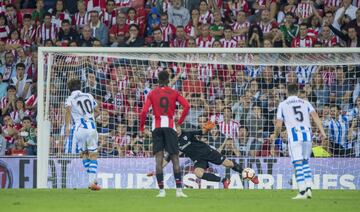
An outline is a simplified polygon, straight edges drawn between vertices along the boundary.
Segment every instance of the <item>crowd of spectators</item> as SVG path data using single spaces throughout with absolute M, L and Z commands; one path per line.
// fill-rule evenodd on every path
M 21 1 L 5 0 L 0 2 L 0 96 L 1 122 L 0 155 L 36 155 L 36 118 L 37 46 L 104 47 L 188 47 L 211 48 L 282 47 L 360 47 L 360 1 L 354 0 L 198 0 L 150 0 L 140 1 L 118 0 L 91 0 Z M 72 58 L 56 58 L 52 74 L 50 115 L 52 120 L 51 154 L 77 153 L 76 146 L 63 136 L 63 105 L 66 95 L 66 80 L 73 77 L 81 78 L 85 92 L 92 93 L 101 106 L 102 114 L 96 119 L 99 135 L 99 152 L 101 156 L 151 157 L 150 131 L 144 139 L 138 137 L 138 116 L 147 93 L 156 85 L 158 71 L 165 69 L 172 75 L 172 86 L 179 90 L 191 103 L 192 108 L 184 125 L 186 129 L 197 129 L 208 120 L 214 121 L 218 126 L 201 139 L 228 156 L 288 156 L 286 132 L 272 145 L 268 138 L 273 131 L 277 104 L 286 98 L 286 83 L 295 82 L 301 87 L 300 96 L 309 100 L 317 108 L 329 134 L 329 143 L 321 143 L 316 128 L 313 134 L 314 140 L 334 156 L 360 156 L 360 120 L 359 116 L 360 102 L 359 97 L 360 90 L 358 66 L 256 66 L 166 63 L 152 59 L 148 62 L 117 61 L 102 57 L 87 57 L 74 62 Z

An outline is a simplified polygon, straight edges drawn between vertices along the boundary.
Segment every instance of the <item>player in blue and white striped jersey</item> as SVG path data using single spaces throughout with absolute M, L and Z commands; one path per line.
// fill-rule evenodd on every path
M 324 128 L 326 128 L 328 132 L 328 135 L 330 143 L 332 147 L 332 155 L 335 156 L 349 156 L 353 154 L 352 149 L 353 149 L 352 142 L 348 139 L 351 137 L 352 131 L 351 129 L 350 131 L 350 125 L 352 117 L 347 115 L 340 114 L 341 111 L 340 106 L 336 105 L 332 105 L 330 108 L 330 119 L 326 122 L 324 122 Z
M 75 79 L 71 79 L 68 83 L 68 87 L 71 93 L 71 95 L 66 99 L 65 106 L 66 110 L 65 115 L 65 136 L 70 137 L 71 123 L 72 120 L 75 129 L 73 133 L 74 139 L 77 143 L 81 156 L 83 159 L 83 164 L 89 176 L 89 188 L 93 190 L 99 190 L 100 188 L 97 184 L 96 176 L 98 163 L 97 162 L 98 132 L 97 133 L 94 115 L 94 112 L 98 113 L 97 110 L 97 104 L 94 98 L 91 94 L 81 92 L 81 84 L 80 80 Z
M 314 65 L 310 65 L 308 66 L 297 66 L 295 69 L 295 71 L 297 78 L 298 83 L 302 85 L 308 84 L 311 80 L 312 76 L 317 72 L 318 67 Z
M 287 85 L 288 98 L 280 103 L 277 112 L 277 118 L 274 133 L 270 138 L 274 141 L 280 134 L 283 123 L 285 124 L 287 132 L 288 138 L 289 153 L 295 170 L 295 176 L 299 189 L 299 193 L 292 199 L 304 199 L 313 197 L 311 189 L 312 183 L 311 170 L 308 163 L 311 154 L 312 148 L 311 131 L 312 133 L 310 117 L 312 117 L 317 126 L 320 130 L 323 139 L 326 139 L 326 134 L 323 128 L 322 123 L 317 113 L 313 107 L 309 102 L 298 97 L 298 88 L 296 84 Z
M 245 67 L 245 71 L 246 75 L 251 77 L 252 79 L 256 78 L 261 75 L 261 74 L 265 68 L 264 66 L 260 65 L 258 66 L 248 65 L 246 66 Z

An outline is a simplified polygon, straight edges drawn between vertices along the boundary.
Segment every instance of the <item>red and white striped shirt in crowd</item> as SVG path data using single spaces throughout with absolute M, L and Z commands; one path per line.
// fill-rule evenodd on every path
M 25 42 L 30 44 L 35 41 L 36 35 L 36 31 L 35 27 L 31 26 L 30 27 L 25 33 L 25 29 L 23 28 L 22 28 L 20 33 L 21 35 L 22 40 Z
M 334 7 L 339 8 L 342 2 L 342 0 L 324 0 L 324 6 L 330 7 Z
M 353 0 L 352 3 L 353 6 L 360 8 L 360 0 Z M 342 0 L 340 0 L 340 1 L 341 1 Z
M 110 13 L 105 10 L 100 14 L 100 20 L 109 28 L 110 28 L 115 25 L 116 25 L 116 20 L 117 12 L 118 11 L 114 10 Z
M 160 25 L 160 28 L 162 32 L 162 40 L 166 42 L 168 42 L 174 38 L 175 36 L 176 31 L 176 27 L 173 25 L 169 23 L 168 25 L 164 26 Z
M 284 10 L 285 14 L 290 12 L 291 13 L 295 14 L 297 7 L 297 5 L 290 5 L 292 6 L 288 5 L 285 11 Z
M 335 71 L 331 70 L 324 70 L 322 73 L 323 78 L 326 85 L 329 86 L 333 85 L 336 81 L 336 75 Z
M 315 45 L 316 39 L 313 37 L 307 36 L 303 39 L 301 39 L 298 35 L 298 37 L 293 39 L 292 43 L 292 47 L 313 47 L 314 43 Z
M 223 0 L 207 0 L 208 5 L 210 9 L 214 9 L 215 11 L 215 9 L 222 10 L 223 8 Z M 211 4 L 214 3 L 214 5 Z
M 226 138 L 236 138 L 238 137 L 240 124 L 237 122 L 233 120 L 231 120 L 228 122 L 223 121 L 219 123 L 219 130 L 225 137 Z
M 204 82 L 204 83 L 208 83 L 214 74 L 214 69 L 213 64 L 198 64 L 197 68 L 198 72 L 198 79 Z
M 13 144 L 15 140 L 15 136 L 13 135 L 14 136 L 10 136 L 8 131 L 8 127 L 9 126 L 5 125 L 1 127 L 3 128 L 2 129 L 4 136 L 5 140 L 9 143 Z M 13 128 L 19 131 L 22 127 L 22 125 L 20 124 L 13 124 L 12 127 Z
M 218 124 L 224 121 L 224 116 L 222 114 L 218 113 L 214 114 L 210 116 L 210 121 L 216 123 L 214 124 Z
M 248 29 L 250 27 L 250 23 L 247 21 L 243 23 L 241 23 L 235 22 L 232 26 L 233 31 L 241 29 Z M 243 35 L 234 36 L 234 39 L 238 42 L 240 40 L 246 40 L 247 36 L 245 34 Z
M 87 11 L 98 10 L 106 9 L 106 0 L 85 0 L 85 4 L 87 9 Z
M 24 42 L 20 39 L 12 40 L 13 39 L 9 39 L 6 41 L 6 45 L 14 45 L 18 44 L 22 46 L 23 48 L 27 48 L 31 46 L 31 44 Z M 13 48 L 12 52 L 15 56 L 16 53 L 16 50 L 14 49 Z
M 129 85 L 129 80 L 127 76 L 123 76 L 122 78 L 117 80 L 117 84 L 119 92 L 120 91 L 125 90 Z
M 170 47 L 182 48 L 186 47 L 186 42 L 188 42 L 184 39 L 180 39 L 176 38 L 170 41 Z
M 311 4 L 309 2 L 305 2 L 303 3 L 298 3 L 297 8 L 295 12 L 299 18 L 305 19 L 310 17 L 313 13 L 313 9 Z
M 266 23 L 262 21 L 261 20 L 258 24 L 264 34 L 267 33 L 271 32 L 272 26 L 273 26 L 273 22 L 271 21 L 270 21 L 267 23 Z
M 209 101 L 213 101 L 217 98 L 220 98 L 224 96 L 225 91 L 224 87 L 220 85 L 221 86 L 214 86 L 213 83 L 211 83 L 208 89 Z
M 33 63 L 31 63 L 31 64 L 27 70 L 26 72 L 31 79 L 35 82 L 37 81 L 37 66 Z
M 199 23 L 202 24 L 213 24 L 214 22 L 214 18 L 213 14 L 209 11 L 205 12 L 207 13 L 201 14 L 200 13 L 199 19 Z
M 70 20 L 70 16 L 69 14 L 65 12 L 61 12 L 57 18 L 54 14 L 52 17 L 52 23 L 55 24 L 57 30 L 58 30 L 62 27 L 61 26 L 62 21 L 66 19 L 70 21 L 71 19 Z
M 92 58 L 91 56 L 91 61 L 95 64 L 107 64 L 109 61 L 108 62 L 109 58 L 100 56 L 93 56 Z
M 210 48 L 212 47 L 214 42 L 215 42 L 215 38 L 209 35 L 209 36 L 205 38 L 202 36 L 201 36 L 197 38 L 196 39 L 196 44 L 198 47 L 205 48 Z
M 45 40 L 49 39 L 54 40 L 56 39 L 57 31 L 55 24 L 51 24 L 51 26 L 45 26 L 44 22 L 43 24 L 40 25 L 37 30 L 37 33 L 36 37 L 39 38 L 42 43 L 44 43 Z
M 17 13 L 14 16 L 10 16 L 6 14 L 4 15 L 6 15 L 7 23 L 10 29 L 11 30 L 19 28 L 22 26 L 22 16 L 20 12 L 15 12 Z
M 237 47 L 237 43 L 234 39 L 228 40 L 227 40 L 224 38 L 220 39 L 220 40 L 222 47 L 227 48 L 233 48 Z
M 271 5 L 271 3 L 276 3 L 277 0 L 256 0 L 256 2 L 257 2 L 259 6 L 266 6 L 266 5 L 268 1 Z M 256 13 L 260 11 L 258 10 L 255 11 Z
M 129 0 L 115 0 L 116 9 L 117 8 L 123 8 L 130 7 L 131 5 L 131 1 Z
M 117 135 L 115 138 L 115 143 L 119 145 L 120 146 L 126 146 L 131 144 L 131 138 L 130 136 L 125 134 L 126 135 L 121 136 Z
M 27 110 L 21 110 L 23 111 L 16 110 L 14 112 L 13 110 L 10 114 L 11 117 L 14 123 L 19 124 L 17 123 L 21 123 L 23 117 L 25 116 L 29 116 L 33 115 L 31 113 L 31 111 Z
M 37 104 L 37 96 L 34 94 L 32 95 L 25 101 L 25 105 L 28 107 L 31 107 L 32 108 L 36 106 Z
M 125 24 L 124 25 L 120 27 L 119 25 L 115 25 L 111 27 L 110 31 L 110 35 L 119 36 L 126 36 L 129 32 L 129 25 Z
M 228 2 L 227 8 L 226 9 L 230 11 L 233 16 L 236 17 L 240 11 L 245 11 L 243 12 L 248 13 L 249 11 L 249 6 L 246 0 L 241 0 L 238 2 L 233 2 L 235 3 Z
M 65 63 L 71 65 L 76 65 L 79 61 L 79 57 L 75 56 L 66 56 L 65 59 Z
M 142 24 L 141 20 L 137 18 L 136 18 L 133 20 L 132 20 L 128 18 L 126 21 L 126 24 L 130 26 L 130 25 L 135 24 L 139 26 Z
M 163 70 L 163 68 L 159 66 L 157 67 L 153 67 L 149 66 L 147 70 L 148 75 L 148 79 L 149 79 L 153 80 L 158 78 L 158 73 Z
M 89 13 L 87 11 L 86 13 L 82 15 L 82 14 L 79 13 L 81 12 L 77 12 L 72 18 L 72 25 L 76 27 L 77 29 L 82 28 L 87 24 L 88 24 L 90 19 L 89 17 Z
M 0 109 L 2 109 L 6 107 L 9 101 L 7 97 L 5 96 L 6 97 L 2 97 L 0 101 Z
M 5 14 L 6 11 L 5 6 L 6 6 L 4 2 L 2 0 L 0 3 L 0 14 Z
M 7 39 L 10 32 L 10 28 L 6 25 L 4 26 L 0 26 L 0 40 L 4 41 L 5 43 Z
M 323 44 L 321 45 L 324 47 L 331 47 L 335 46 L 338 42 L 337 37 L 335 36 L 332 37 L 328 39 L 325 39 L 319 38 L 318 41 Z
M 312 28 L 308 28 L 307 33 L 308 36 L 314 37 L 318 37 L 318 33 L 319 35 L 320 28 L 314 28 L 310 27 Z
M 187 36 L 190 37 L 196 37 L 195 31 L 195 27 L 192 25 L 191 20 L 184 28 L 184 30 Z

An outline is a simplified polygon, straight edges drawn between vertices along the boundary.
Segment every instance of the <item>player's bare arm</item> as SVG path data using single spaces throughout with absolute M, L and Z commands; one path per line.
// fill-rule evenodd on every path
M 71 114 L 71 107 L 67 106 L 69 107 L 64 108 L 66 109 L 65 114 L 65 135 L 66 137 L 69 136 L 70 132 L 70 128 Z
M 278 119 L 279 120 L 276 120 L 274 132 L 274 134 L 272 134 L 270 138 L 271 138 L 272 141 L 275 141 L 276 138 L 278 138 L 281 132 L 282 127 L 283 123 L 283 121 Z
M 322 123 L 317 113 L 317 112 L 314 111 L 310 113 L 316 125 L 320 131 L 323 139 L 327 139 L 327 138 L 326 134 L 322 125 Z

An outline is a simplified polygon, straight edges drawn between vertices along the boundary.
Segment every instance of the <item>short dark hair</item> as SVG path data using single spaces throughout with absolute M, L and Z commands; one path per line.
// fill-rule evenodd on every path
M 138 30 L 136 31 L 139 31 L 139 26 L 136 24 L 131 24 L 129 27 L 129 29 L 133 27 L 134 27 Z
M 288 96 L 295 95 L 299 94 L 298 93 L 298 86 L 295 84 L 288 84 L 287 86 Z
M 232 27 L 228 25 L 225 25 L 224 30 L 225 32 L 225 30 L 229 30 L 233 31 Z
M 136 15 L 137 12 L 135 8 L 131 7 L 130 7 L 127 12 L 128 14 L 130 11 L 134 11 Z
M 24 63 L 19 63 L 17 64 L 16 65 L 16 69 L 20 67 L 25 69 L 26 68 Z
M 246 129 L 247 132 L 249 132 L 249 130 L 247 126 L 243 125 L 242 124 L 239 128 L 239 129 L 243 129 L 241 128 Z
M 159 85 L 165 86 L 166 85 L 169 83 L 169 73 L 167 71 L 163 70 L 164 71 L 160 71 L 158 74 L 158 79 Z
M 4 7 L 6 8 L 10 8 L 11 7 L 15 9 L 15 5 L 13 4 L 8 4 Z
M 81 81 L 77 79 L 73 78 L 74 79 L 70 79 L 67 84 L 68 88 L 70 91 L 71 92 L 78 90 L 81 90 Z
M 47 16 L 52 17 L 52 14 L 48 12 L 45 12 L 43 16 L 46 17 Z
M 70 24 L 70 21 L 68 19 L 64 19 L 61 24 L 61 25 L 66 24 Z
M 16 92 L 16 86 L 12 85 L 10 85 L 7 87 L 7 91 L 11 90 L 15 90 Z
M 333 105 L 330 106 L 330 108 L 331 108 L 335 107 L 337 110 L 341 110 L 341 107 L 338 105 L 333 104 Z
M 24 14 L 23 19 L 31 19 L 32 18 L 31 14 Z
M 27 120 L 31 122 L 32 122 L 31 118 L 28 116 L 24 116 L 22 120 L 23 121 Z

